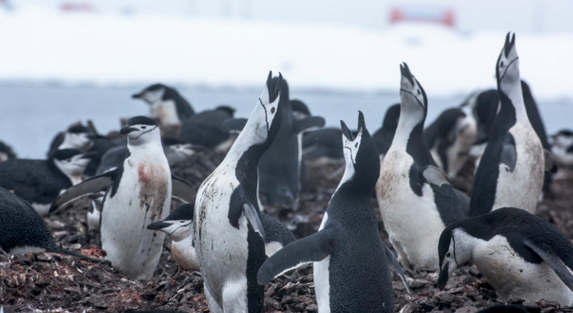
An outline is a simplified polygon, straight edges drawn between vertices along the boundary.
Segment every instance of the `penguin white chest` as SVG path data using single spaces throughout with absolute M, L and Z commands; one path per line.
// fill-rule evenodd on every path
M 193 247 L 192 236 L 191 236 L 179 241 L 172 241 L 171 248 L 173 257 L 177 264 L 182 268 L 186 270 L 194 270 L 199 271 L 200 269 L 199 264 L 196 257 L 195 248 Z
M 410 185 L 409 173 L 413 160 L 411 156 L 400 150 L 391 148 L 382 161 L 380 175 L 376 188 L 377 197 L 382 218 L 391 242 L 398 254 L 400 262 L 405 266 L 431 270 L 438 269 L 438 259 L 437 250 L 439 238 L 445 226 L 435 205 L 433 192 L 430 186 L 426 184 L 422 187 L 422 196 L 415 194 Z
M 516 158 L 516 163 L 515 168 L 512 173 L 505 164 L 499 164 L 499 175 L 497 185 L 496 198 L 494 204 L 493 209 L 498 209 L 504 207 L 514 207 L 521 208 L 531 213 L 535 212 L 539 196 L 542 190 L 545 164 L 543 148 L 537 135 L 532 128 L 518 123 L 510 131 L 515 140 Z
M 242 285 L 244 290 L 244 296 L 233 297 L 237 299 L 243 299 L 245 303 L 236 303 L 236 307 L 245 307 L 246 303 L 247 280 L 246 275 L 249 248 L 247 240 L 248 232 L 247 221 L 243 213 L 238 221 L 238 228 L 230 224 L 229 213 L 232 194 L 239 185 L 233 168 L 223 168 L 222 170 L 216 169 L 204 182 L 198 190 L 198 197 L 195 204 L 194 227 L 195 233 L 194 238 L 197 257 L 205 283 L 212 298 L 217 302 L 219 306 L 223 307 L 223 292 L 229 292 L 234 294 L 243 292 Z
M 119 267 L 130 277 L 142 280 L 150 279 L 158 263 L 164 239 L 164 233 L 155 232 L 145 229 L 149 224 L 166 218 L 169 213 L 171 202 L 171 188 L 170 171 L 165 156 L 157 158 L 157 151 L 150 155 L 141 152 L 139 157 L 130 157 L 125 160 L 123 173 L 116 193 L 112 196 L 110 191 L 106 197 L 102 211 L 101 234 L 102 247 L 107 253 L 107 257 L 113 265 Z
M 150 117 L 154 119 L 158 119 L 160 121 L 161 125 L 165 126 L 180 125 L 181 122 L 177 114 L 177 108 L 175 102 L 172 100 L 167 100 L 165 101 L 158 101 L 150 105 Z
M 504 236 L 498 235 L 487 241 L 481 240 L 475 247 L 472 252 L 472 261 L 490 284 L 494 287 L 501 297 L 503 301 L 508 301 L 514 299 L 525 299 L 527 303 L 534 304 L 535 301 L 543 299 L 551 301 L 556 301 L 565 306 L 569 306 L 573 304 L 573 292 L 564 284 L 547 263 L 543 262 L 536 264 L 525 261 L 511 246 Z

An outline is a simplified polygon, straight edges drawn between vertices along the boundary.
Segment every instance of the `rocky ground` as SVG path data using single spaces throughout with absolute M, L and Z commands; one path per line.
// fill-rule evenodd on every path
M 150 282 L 140 282 L 129 279 L 108 262 L 94 263 L 56 254 L 29 254 L 21 256 L 10 256 L 0 253 L 0 302 L 6 312 L 122 312 L 134 309 L 173 309 L 183 312 L 209 312 L 202 290 L 203 281 L 200 272 L 179 271 L 169 252 L 170 244 L 166 242 L 160 264 Z M 475 312 L 482 308 L 498 304 L 496 293 L 474 267 L 463 267 L 454 273 L 443 292 L 436 287 L 437 274 L 425 272 L 418 273 L 407 271 L 408 283 L 413 292 L 410 296 L 396 275 L 394 281 L 396 312 Z M 298 238 L 312 234 L 317 230 L 330 197 L 342 175 L 341 168 L 343 164 L 338 162 L 309 162 L 305 168 L 306 178 L 303 191 L 296 209 L 268 208 L 268 212 L 288 225 Z M 312 275 L 312 266 L 308 265 L 277 278 L 266 286 L 265 299 L 265 312 L 317 312 Z M 105 252 L 99 248 L 99 234 L 86 231 L 86 202 L 80 202 L 72 208 L 45 219 L 56 240 L 65 247 L 98 258 L 103 258 Z M 570 191 L 573 184 L 573 171 L 560 170 L 551 187 L 555 196 L 545 198 L 538 207 L 538 214 L 552 223 L 573 239 L 573 195 Z M 175 173 L 198 185 L 222 159 L 222 155 L 198 154 L 185 164 L 175 169 Z M 556 303 L 540 302 L 536 306 L 526 307 L 529 312 L 573 312 L 573 308 L 560 308 Z M 468 181 L 455 182 L 467 191 Z M 380 222 L 382 238 L 387 242 L 387 236 Z M 371 204 L 378 209 L 374 197 Z

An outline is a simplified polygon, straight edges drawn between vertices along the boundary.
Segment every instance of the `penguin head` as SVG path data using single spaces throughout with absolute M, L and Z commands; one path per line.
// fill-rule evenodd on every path
M 567 148 L 573 146 L 573 131 L 566 129 L 565 130 L 561 130 L 557 133 L 551 136 L 553 142 L 553 146 L 563 148 Z
M 464 231 L 461 227 L 455 227 L 455 223 L 444 229 L 441 235 L 438 248 L 439 257 L 440 275 L 439 273 L 438 287 L 443 290 L 449 278 L 449 275 L 458 267 L 469 261 L 471 256 L 471 236 Z
M 158 102 L 165 99 L 164 98 L 166 90 L 170 88 L 160 83 L 154 84 L 146 88 L 139 93 L 131 95 L 133 99 L 143 99 L 146 103 L 151 104 Z
M 496 68 L 496 76 L 499 90 L 508 94 L 510 89 L 514 87 L 516 84 L 520 84 L 519 58 L 517 52 L 515 42 L 515 33 L 508 33 L 506 37 L 505 43 L 497 61 Z
M 94 136 L 92 132 L 88 127 L 81 125 L 72 125 L 66 132 L 64 136 L 64 140 L 59 148 L 64 149 L 72 148 L 73 149 L 86 150 L 90 149 L 93 144 Z
M 301 120 L 307 118 L 311 116 L 311 113 L 307 105 L 303 102 L 299 100 L 291 100 L 290 103 L 292 108 L 293 116 L 295 120 Z
M 266 85 L 247 121 L 237 140 L 242 136 L 249 136 L 252 145 L 258 145 L 260 144 L 268 146 L 271 144 L 279 130 L 282 123 L 282 101 L 281 101 L 283 85 L 283 79 L 280 73 L 278 78 L 274 79 L 271 71 L 268 76 Z
M 120 131 L 121 134 L 127 135 L 129 145 L 136 145 L 143 144 L 148 142 L 155 141 L 160 142 L 160 131 L 157 123 L 148 117 L 142 116 L 136 116 L 128 120 L 126 124 Z
M 54 151 L 51 155 L 50 159 L 57 168 L 63 173 L 67 176 L 75 176 L 82 175 L 84 171 L 91 159 L 94 155 L 94 153 L 89 153 L 83 154 L 80 150 L 76 149 L 62 149 Z
M 378 151 L 366 127 L 363 113 L 359 110 L 358 127 L 358 131 L 355 137 L 345 123 L 341 120 L 342 136 L 342 143 L 345 162 L 345 171 L 339 187 L 345 184 L 349 184 L 356 188 L 353 189 L 363 190 L 370 193 L 374 187 L 379 176 L 380 164 Z
M 401 114 L 402 114 L 415 121 L 423 121 L 426 116 L 428 103 L 426 94 L 423 88 L 417 79 L 412 74 L 407 64 L 405 63 L 400 65 L 401 75 L 401 85 L 400 89 L 401 103 Z
M 193 229 L 192 222 L 193 224 L 194 203 L 189 203 L 181 206 L 176 209 L 168 216 L 162 221 L 152 223 L 147 226 L 148 229 L 153 230 L 161 231 L 167 234 L 171 239 L 175 241 L 179 241 L 184 239 L 192 235 Z

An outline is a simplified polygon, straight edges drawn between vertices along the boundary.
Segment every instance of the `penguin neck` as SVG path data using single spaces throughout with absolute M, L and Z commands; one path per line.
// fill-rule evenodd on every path
M 75 185 L 76 181 L 71 177 L 61 168 L 56 164 L 55 159 L 51 158 L 49 158 L 47 163 L 49 168 L 51 169 L 53 173 L 59 177 L 61 179 L 68 181 L 71 185 Z M 80 177 L 80 181 L 81 183 L 81 179 Z
M 520 81 L 518 80 L 516 81 L 508 81 L 510 82 L 502 81 L 498 86 L 500 96 L 501 104 L 500 112 L 505 109 L 505 111 L 510 111 L 511 107 L 513 109 L 516 122 L 527 125 L 530 123 L 525 106 L 524 101 L 523 94 Z
M 425 119 L 425 112 L 417 111 L 407 114 L 404 111 L 404 105 L 402 105 L 402 109 L 394 137 L 392 141 L 392 145 L 396 144 L 404 146 L 413 138 L 419 138 L 422 142 L 423 136 L 423 127 Z

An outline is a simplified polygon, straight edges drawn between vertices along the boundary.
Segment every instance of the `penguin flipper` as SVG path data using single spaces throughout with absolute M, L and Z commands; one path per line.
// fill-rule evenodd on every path
M 172 197 L 177 199 L 184 203 L 193 203 L 195 199 L 196 193 L 197 188 L 190 182 L 186 180 L 175 175 L 172 175 Z
M 295 132 L 297 133 L 301 133 L 305 131 L 308 131 L 314 128 L 320 128 L 324 127 L 325 123 L 325 119 L 319 116 L 311 116 L 294 122 Z
M 83 196 L 95 193 L 100 191 L 111 186 L 118 171 L 118 169 L 116 168 L 103 173 L 100 175 L 91 177 L 91 178 L 85 180 L 80 183 L 69 188 L 63 193 L 59 195 L 53 203 L 48 212 L 51 213 L 59 208 L 69 202 L 77 199 Z
M 406 277 L 403 272 L 402 269 L 401 265 L 395 256 L 387 246 L 383 243 L 382 244 L 382 245 L 387 258 L 395 272 L 399 275 L 409 295 L 411 295 L 411 291 L 407 283 L 406 278 Z
M 517 160 L 517 154 L 515 145 L 515 141 L 512 135 L 508 134 L 504 142 L 500 158 L 500 163 L 506 165 L 508 171 L 513 172 L 515 168 Z
M 252 227 L 257 232 L 261 235 L 264 240 L 265 236 L 265 233 L 259 215 L 259 210 L 249 203 L 244 203 L 243 206 L 243 211 L 247 220 Z
M 320 261 L 327 257 L 332 252 L 332 241 L 335 235 L 335 230 L 328 227 L 314 234 L 291 243 L 277 252 L 271 257 L 265 261 L 258 271 L 257 280 L 261 286 L 276 277 L 303 264 Z
M 454 222 L 463 218 L 464 211 L 456 195 L 449 179 L 445 173 L 437 167 L 432 165 L 427 165 L 422 172 L 422 176 L 426 183 L 428 183 L 434 192 L 434 199 L 438 211 L 442 220 L 446 226 Z
M 533 242 L 529 240 L 525 240 L 523 244 L 531 249 L 545 261 L 553 270 L 562 281 L 573 291 L 573 275 L 569 269 L 555 253 L 549 248 L 545 245 L 540 246 Z
M 432 185 L 441 186 L 444 184 L 452 184 L 447 176 L 442 170 L 437 167 L 432 165 L 427 165 L 429 166 L 426 166 L 422 173 L 423 179 L 428 183 Z

